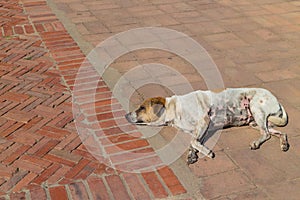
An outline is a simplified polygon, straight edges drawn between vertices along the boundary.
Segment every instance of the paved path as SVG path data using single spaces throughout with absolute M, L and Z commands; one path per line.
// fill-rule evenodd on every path
M 297 120 L 300 116 L 300 52 L 299 48 L 300 34 L 300 5 L 298 1 L 265 0 L 255 1 L 211 1 L 157 0 L 149 1 L 119 0 L 112 1 L 78 0 L 38 0 L 0 1 L 1 22 L 0 61 L 1 72 L 0 87 L 0 194 L 2 198 L 19 199 L 150 199 L 158 198 L 183 199 L 297 199 L 300 195 L 298 189 L 300 185 L 300 136 L 300 126 Z M 84 140 L 78 137 L 72 112 L 72 89 L 74 89 L 75 77 L 85 57 L 99 42 L 122 31 L 147 26 L 160 26 L 180 31 L 190 36 L 202 45 L 210 54 L 219 68 L 226 87 L 263 87 L 272 91 L 280 100 L 289 114 L 289 125 L 282 129 L 288 133 L 291 147 L 287 153 L 281 153 L 277 139 L 273 138 L 256 151 L 249 151 L 248 144 L 258 137 L 258 132 L 247 127 L 225 130 L 214 149 L 217 157 L 213 160 L 202 159 L 188 168 L 184 163 L 185 155 L 170 166 L 161 168 L 163 164 L 153 150 L 167 143 L 173 138 L 173 129 L 164 129 L 156 136 L 147 140 L 133 137 L 140 134 L 136 128 L 131 126 L 122 118 L 124 111 L 119 102 L 111 96 L 110 90 L 90 64 L 86 63 L 80 81 L 87 83 L 77 90 L 75 108 L 83 114 L 77 116 L 78 126 L 87 132 L 91 130 L 95 131 L 96 136 L 84 135 Z M 189 80 L 194 89 L 207 89 L 203 79 L 195 73 L 191 65 L 176 55 L 161 51 L 141 50 L 123 56 L 114 62 L 111 67 L 118 74 L 103 76 L 109 86 L 113 85 L 113 77 L 119 77 L 136 65 L 153 62 L 165 64 L 174 68 Z M 131 100 L 131 107 L 147 97 L 155 95 L 171 95 L 171 91 L 157 84 L 151 84 L 136 90 Z M 184 94 L 184 88 L 175 74 L 158 74 L 157 79 Z M 138 163 L 135 157 L 130 158 L 118 151 L 116 144 L 123 149 L 135 152 L 144 151 L 153 153 L 147 158 Z M 144 169 L 158 168 L 154 171 L 134 174 L 117 170 L 105 165 L 107 158 L 114 166 Z M 129 136 L 116 128 L 116 121 L 129 130 Z M 134 76 L 144 79 L 150 75 L 146 68 L 145 72 Z M 90 92 L 96 91 L 96 101 L 90 103 Z M 89 152 L 90 147 L 95 152 L 102 152 L 93 156 Z M 105 129 L 101 132 L 97 128 L 97 122 Z M 102 149 L 94 142 L 95 138 L 101 143 Z M 91 109 L 96 104 L 96 117 Z M 88 141 L 86 146 L 81 141 Z M 118 120 L 112 120 L 115 115 Z

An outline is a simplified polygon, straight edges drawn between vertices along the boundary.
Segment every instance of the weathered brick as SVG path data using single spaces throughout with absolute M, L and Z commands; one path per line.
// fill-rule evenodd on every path
M 11 193 L 10 195 L 10 199 L 12 200 L 16 200 L 25 199 L 26 197 L 26 193 L 24 192 L 20 192 L 16 193 Z
M 44 182 L 59 169 L 60 169 L 61 166 L 58 164 L 55 163 L 53 164 L 48 168 L 45 170 L 33 180 L 34 183 L 39 184 L 43 183 Z
M 35 153 L 36 156 L 42 156 L 46 154 L 54 148 L 59 142 L 60 141 L 55 140 L 51 140 L 46 143 L 44 144 L 46 145 L 40 146 L 42 147 L 38 149 Z
M 2 163 L 6 164 L 7 165 L 11 164 L 13 162 L 17 159 L 31 147 L 27 145 L 23 145 L 25 146 L 22 146 L 15 151 L 14 151 L 12 155 L 8 156 L 7 158 L 2 161 Z
M 75 155 L 69 151 L 65 150 L 61 150 L 53 149 L 48 153 L 55 156 L 56 156 L 65 160 L 68 160 L 72 162 L 77 163 L 81 160 L 81 156 Z
M 8 148 L 4 151 L 1 152 L 0 157 L 0 161 L 2 161 L 11 155 L 20 148 L 23 146 L 20 144 L 15 143 L 12 145 L 8 147 L 10 148 Z
M 66 173 L 65 177 L 68 178 L 72 178 L 78 174 L 90 161 L 86 159 L 82 159 L 67 173 Z
M 48 177 L 47 182 L 47 183 L 52 184 L 56 184 L 61 180 L 62 180 L 64 176 L 70 169 L 70 167 L 63 165 L 62 166 L 62 167 L 55 172 L 52 176 Z
M 64 186 L 57 186 L 49 188 L 49 190 L 50 196 L 52 200 L 68 200 L 68 196 L 66 190 Z
M 93 176 L 92 176 L 87 179 L 88 185 L 91 191 L 92 195 L 94 199 L 108 199 L 110 198 L 105 185 L 104 184 L 102 178 L 97 177 Z
M 158 172 L 169 189 L 173 195 L 176 195 L 181 194 L 186 192 L 185 188 L 182 185 L 176 176 L 173 172 L 169 167 L 165 167 L 160 169 L 159 168 Z
M 84 184 L 81 182 L 77 182 L 75 183 L 71 183 L 69 186 L 70 191 L 72 196 L 72 199 L 76 200 L 89 199 L 89 197 L 85 188 Z
M 112 154 L 128 150 L 132 150 L 135 149 L 149 146 L 149 143 L 145 140 L 134 140 L 136 141 L 131 141 L 116 145 L 109 146 L 105 148 L 107 152 L 107 153 Z
M 130 199 L 130 198 L 122 181 L 119 176 L 115 175 L 111 175 L 113 176 L 106 176 L 105 178 L 115 199 Z
M 11 179 L 10 179 L 6 182 L 0 186 L 0 190 L 3 191 L 8 191 L 14 187 L 21 179 L 22 181 L 22 178 L 26 176 L 29 173 L 26 171 L 19 170 L 21 171 L 16 172 Z
M 45 199 L 47 198 L 45 190 L 40 186 L 32 185 L 30 185 L 29 187 L 30 193 L 31 200 L 32 199 Z
M 15 192 L 21 191 L 24 188 L 29 185 L 32 180 L 37 176 L 37 174 L 32 172 L 30 172 L 15 185 L 12 191 Z
M 148 186 L 152 192 L 155 197 L 158 198 L 163 198 L 168 196 L 168 195 L 165 189 L 155 173 L 156 172 L 148 172 L 146 173 L 142 173 L 142 175 Z
M 123 174 L 124 179 L 126 182 L 135 200 L 136 199 L 145 200 L 149 199 L 150 200 L 151 198 L 148 193 L 145 187 L 142 183 L 137 174 L 132 173 L 130 174 Z

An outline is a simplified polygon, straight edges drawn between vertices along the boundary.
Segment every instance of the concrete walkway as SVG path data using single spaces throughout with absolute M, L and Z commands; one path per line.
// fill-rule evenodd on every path
M 300 12 L 299 1 L 266 0 L 254 1 L 202 1 L 168 0 L 139 1 L 129 0 L 38 0 L 0 1 L 1 23 L 0 60 L 0 194 L 2 199 L 178 199 L 298 199 L 300 195 L 300 136 L 300 125 L 297 121 L 300 116 Z M 148 63 L 160 63 L 171 67 L 188 80 L 194 90 L 207 88 L 204 80 L 187 61 L 169 52 L 147 49 L 131 52 L 115 60 L 110 67 L 111 71 L 101 77 L 85 58 L 98 44 L 111 36 L 128 29 L 152 26 L 169 28 L 185 33 L 204 47 L 218 66 L 226 87 L 262 87 L 268 89 L 276 95 L 289 113 L 289 125 L 281 129 L 289 135 L 290 150 L 285 153 L 280 151 L 278 138 L 272 138 L 258 150 L 251 151 L 248 144 L 260 136 L 257 131 L 247 127 L 224 130 L 214 149 L 216 156 L 214 160 L 202 159 L 190 166 L 185 165 L 186 153 L 169 166 L 165 166 L 154 150 L 161 148 L 172 140 L 176 131 L 170 128 L 164 128 L 155 136 L 144 139 L 139 137 L 145 133 L 127 123 L 123 117 L 125 111 L 122 102 L 112 96 L 111 92 L 116 80 L 136 66 Z M 186 87 L 177 74 L 144 68 L 127 81 L 132 87 L 152 76 L 159 81 L 136 89 L 129 102 L 131 108 L 149 96 L 170 96 L 173 89 L 180 93 L 186 93 Z M 137 153 L 151 152 L 147 158 L 138 158 L 124 153 L 119 149 Z M 78 83 L 83 83 L 76 86 L 75 80 L 79 67 L 81 71 Z M 141 173 L 128 173 L 135 169 L 141 170 Z M 78 136 L 78 130 L 85 133 Z M 124 127 L 129 134 L 123 133 Z

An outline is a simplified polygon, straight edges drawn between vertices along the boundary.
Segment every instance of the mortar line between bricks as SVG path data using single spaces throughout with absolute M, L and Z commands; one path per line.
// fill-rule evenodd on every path
M 137 176 L 139 180 L 140 180 L 143 185 L 145 189 L 148 193 L 151 199 L 155 199 L 155 197 L 152 191 L 149 187 L 144 178 L 143 178 L 141 173 L 137 173 Z
M 165 190 L 166 192 L 167 190 L 168 196 L 172 196 L 172 192 L 171 192 L 166 184 L 163 180 L 161 176 L 160 175 L 156 169 L 154 172 L 158 178 L 158 179 L 161 183 Z
M 108 193 L 109 197 L 111 200 L 115 200 L 115 199 L 109 186 L 105 178 L 107 176 L 104 176 L 100 178 L 102 179 L 104 186 L 105 184 L 106 190 Z
M 69 185 L 65 184 L 67 185 L 64 185 L 64 186 L 66 190 L 67 196 L 69 200 L 72 200 L 72 195 L 70 190 Z
M 31 200 L 30 190 L 29 192 L 29 190 L 25 190 L 25 196 L 26 200 Z M 23 189 L 23 191 L 24 191 L 24 190 Z
M 134 200 L 134 197 L 131 191 L 129 186 L 127 184 L 122 174 L 119 175 L 122 182 L 130 198 L 130 199 Z
M 94 200 L 92 193 L 90 189 L 86 180 L 82 180 L 82 182 L 85 187 L 85 189 L 88 195 L 89 200 Z

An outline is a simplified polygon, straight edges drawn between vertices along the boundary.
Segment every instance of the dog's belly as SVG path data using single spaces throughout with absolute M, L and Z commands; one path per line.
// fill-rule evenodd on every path
M 211 121 L 215 127 L 221 127 L 240 126 L 247 125 L 253 120 L 249 112 L 245 109 L 238 108 L 235 106 L 227 106 L 226 108 L 218 107 L 212 107 L 210 114 L 210 117 Z
M 221 127 L 219 128 L 234 126 L 239 126 L 248 125 L 251 121 L 252 123 L 253 119 L 250 108 L 250 103 L 251 99 L 250 97 L 249 99 L 247 94 L 243 94 L 230 90 L 226 92 L 228 93 L 219 94 L 215 96 L 214 97 L 214 103 L 211 107 L 209 115 L 214 127 Z

